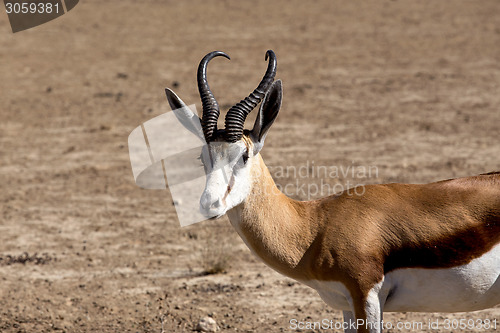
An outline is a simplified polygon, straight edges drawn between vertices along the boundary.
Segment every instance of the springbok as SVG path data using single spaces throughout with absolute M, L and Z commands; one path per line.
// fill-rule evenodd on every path
M 200 199 L 200 209 L 207 216 L 218 218 L 227 213 L 231 223 L 251 251 L 272 268 L 285 275 L 315 289 L 326 303 L 336 309 L 343 310 L 345 332 L 381 332 L 382 312 L 467 312 L 493 307 L 500 302 L 500 172 L 423 184 L 386 184 L 366 186 L 363 195 L 354 195 L 344 192 L 312 201 L 294 201 L 279 191 L 260 154 L 265 138 L 279 111 L 282 99 L 282 84 L 280 80 L 274 81 L 277 64 L 275 53 L 270 50 L 265 54 L 269 61 L 267 71 L 257 88 L 246 98 L 230 108 L 225 118 L 225 129 L 217 129 L 219 107 L 207 83 L 206 70 L 210 60 L 218 56 L 229 57 L 221 51 L 208 53 L 199 64 L 197 79 L 203 107 L 202 120 L 193 114 L 180 120 L 185 127 L 192 130 L 194 122 L 201 122 L 204 137 L 206 141 L 201 157 L 207 176 L 205 189 Z M 167 88 L 166 93 L 171 109 L 186 108 L 186 104 L 173 92 Z M 243 130 L 246 117 L 262 101 L 253 130 Z

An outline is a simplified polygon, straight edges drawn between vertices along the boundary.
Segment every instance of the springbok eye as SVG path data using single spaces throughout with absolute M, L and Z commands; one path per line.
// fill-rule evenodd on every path
M 247 163 L 249 156 L 248 157 L 248 152 L 246 152 L 242 155 L 243 163 L 245 164 Z

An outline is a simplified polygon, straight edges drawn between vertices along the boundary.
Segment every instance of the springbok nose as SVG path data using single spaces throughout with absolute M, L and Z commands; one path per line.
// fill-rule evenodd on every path
M 200 202 L 201 207 L 205 210 L 208 211 L 212 209 L 216 209 L 220 207 L 221 205 L 221 199 L 213 200 L 211 194 L 208 192 L 204 192 L 201 197 Z

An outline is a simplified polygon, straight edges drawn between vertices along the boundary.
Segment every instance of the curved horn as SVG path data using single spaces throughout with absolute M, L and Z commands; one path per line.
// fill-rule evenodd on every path
M 198 88 L 202 103 L 203 114 L 202 117 L 202 127 L 205 139 L 208 143 L 217 127 L 217 121 L 220 113 L 218 104 L 212 92 L 211 91 L 207 81 L 207 66 L 210 60 L 218 56 L 222 56 L 228 59 L 231 59 L 227 54 L 221 51 L 214 51 L 207 54 L 201 61 L 198 68 L 197 76 Z
M 263 98 L 274 80 L 276 74 L 277 62 L 275 53 L 271 50 L 266 51 L 265 61 L 269 58 L 268 66 L 265 74 L 257 88 L 246 98 L 230 108 L 225 118 L 225 139 L 229 142 L 235 142 L 242 138 L 244 123 L 248 114 L 254 109 Z

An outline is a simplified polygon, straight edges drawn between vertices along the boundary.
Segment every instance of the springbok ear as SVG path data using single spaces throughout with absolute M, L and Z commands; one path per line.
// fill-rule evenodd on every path
M 201 119 L 169 88 L 166 88 L 165 91 L 169 104 L 176 117 L 183 126 L 188 130 L 199 137 L 203 141 L 204 137 L 201 125 Z
M 262 147 L 264 143 L 265 138 L 271 126 L 275 120 L 279 112 L 281 106 L 282 98 L 282 84 L 281 80 L 277 80 L 272 84 L 267 93 L 262 103 L 253 128 L 251 132 L 252 137 L 256 145 L 255 144 L 256 149 L 255 154 L 259 152 Z

